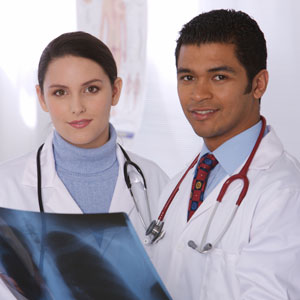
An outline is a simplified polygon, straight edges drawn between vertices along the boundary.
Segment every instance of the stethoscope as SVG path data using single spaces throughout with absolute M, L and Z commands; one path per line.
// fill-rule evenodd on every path
M 139 204 L 135 195 L 135 187 L 141 187 L 140 189 L 144 195 L 146 206 L 147 213 L 149 217 L 149 220 L 151 220 L 151 215 L 148 197 L 147 193 L 147 189 L 146 180 L 142 171 L 140 167 L 130 159 L 129 155 L 126 152 L 121 145 L 118 144 L 125 158 L 125 161 L 123 169 L 125 182 L 132 198 L 136 209 L 142 224 L 146 232 L 147 229 L 147 223 L 142 214 L 140 204 Z M 41 152 L 43 148 L 44 144 L 42 144 L 39 148 L 37 152 L 36 158 L 37 172 L 37 190 L 38 200 L 40 212 L 44 212 L 44 208 L 43 204 L 42 193 L 41 184 L 42 186 L 41 158 Z M 148 224 L 150 223 L 148 220 Z
M 215 205 L 211 214 L 208 222 L 203 236 L 201 242 L 199 246 L 192 240 L 188 241 L 188 246 L 200 253 L 205 253 L 213 249 L 223 237 L 232 223 L 238 209 L 247 193 L 249 185 L 249 180 L 247 175 L 250 165 L 261 142 L 266 128 L 266 122 L 265 118 L 261 115 L 262 126 L 259 135 L 250 155 L 247 160 L 243 167 L 239 173 L 232 176 L 225 181 L 217 198 Z M 236 180 L 242 180 L 243 186 L 231 215 L 228 220 L 223 229 L 217 237 L 212 243 L 206 242 L 209 231 L 213 220 L 220 203 L 221 203 L 226 192 L 229 186 Z M 169 197 L 162 210 L 157 220 L 153 220 L 147 230 L 146 234 L 150 236 L 151 243 L 156 243 L 164 237 L 165 233 L 163 229 L 164 221 L 163 221 L 167 211 L 174 198 L 179 190 L 179 187 L 189 171 L 194 167 L 198 160 L 199 155 L 198 155 L 183 175 Z

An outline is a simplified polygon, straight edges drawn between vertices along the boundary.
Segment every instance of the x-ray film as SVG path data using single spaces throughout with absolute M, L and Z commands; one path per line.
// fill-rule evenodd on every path
M 126 214 L 121 213 L 105 214 L 57 214 L 32 212 L 0 208 L 0 275 L 2 280 L 17 299 L 43 300 L 54 299 L 94 299 L 150 300 L 171 299 L 138 238 L 133 227 Z

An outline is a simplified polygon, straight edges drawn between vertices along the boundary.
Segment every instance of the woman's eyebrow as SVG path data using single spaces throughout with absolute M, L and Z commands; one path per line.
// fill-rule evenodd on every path
M 90 84 L 96 82 L 101 82 L 102 84 L 103 81 L 99 79 L 93 79 L 91 80 L 90 80 L 86 82 L 83 83 L 82 86 Z
M 67 88 L 67 86 L 59 84 L 53 84 L 48 87 L 49 88 Z

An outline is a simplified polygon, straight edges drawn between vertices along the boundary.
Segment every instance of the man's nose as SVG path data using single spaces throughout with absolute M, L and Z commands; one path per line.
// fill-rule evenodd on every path
M 210 86 L 207 80 L 208 79 L 197 79 L 194 84 L 192 94 L 193 92 L 193 99 L 197 101 L 200 101 L 211 98 L 212 94 Z

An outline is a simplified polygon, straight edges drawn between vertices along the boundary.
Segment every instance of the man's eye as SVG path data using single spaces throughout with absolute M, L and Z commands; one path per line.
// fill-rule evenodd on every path
M 99 88 L 96 86 L 90 86 L 86 88 L 86 92 L 91 93 L 95 93 L 99 91 Z
M 226 79 L 226 76 L 224 75 L 216 75 L 214 78 L 215 80 L 220 81 Z
M 185 75 L 181 77 L 181 80 L 186 81 L 191 81 L 195 78 L 191 75 Z
M 54 91 L 54 95 L 57 96 L 62 96 L 66 94 L 66 91 L 62 89 L 61 89 Z

